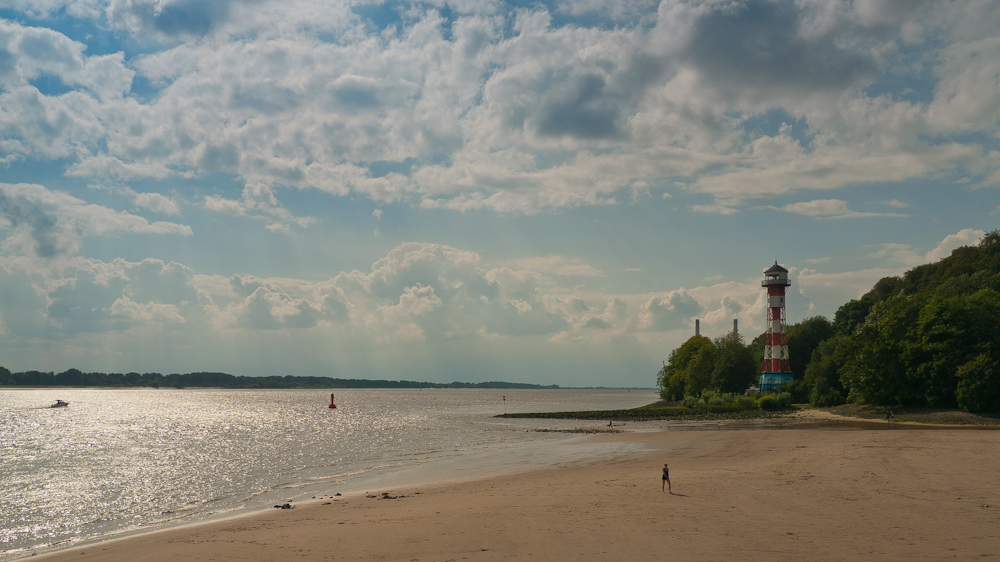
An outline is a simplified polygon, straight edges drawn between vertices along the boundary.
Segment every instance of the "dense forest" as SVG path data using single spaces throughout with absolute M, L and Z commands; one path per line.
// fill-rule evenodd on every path
M 991 231 L 977 245 L 958 248 L 947 258 L 911 269 L 900 277 L 884 277 L 866 294 L 839 307 L 832 322 L 824 317 L 811 317 L 788 327 L 789 358 L 795 382 L 781 389 L 791 393 L 795 401 L 830 406 L 847 402 L 887 406 L 904 405 L 961 408 L 970 412 L 1000 411 L 1000 231 Z M 710 391 L 739 392 L 756 382 L 763 353 L 763 333 L 748 344 L 736 333 L 713 339 L 695 335 L 671 353 L 657 377 L 663 399 L 676 400 Z
M 206 387 L 240 389 L 282 389 L 321 388 L 326 389 L 349 388 L 483 388 L 506 389 L 556 389 L 558 385 L 540 385 L 520 383 L 496 382 L 468 383 L 455 382 L 442 384 L 402 380 L 398 381 L 382 380 L 347 379 L 305 376 L 280 376 L 258 377 L 238 376 L 222 373 L 197 373 L 164 375 L 157 373 L 85 373 L 73 368 L 61 373 L 32 371 L 13 373 L 0 366 L 0 385 L 35 386 L 57 386 L 74 387 L 89 386 L 112 387 L 171 387 L 175 388 L 196 387 Z

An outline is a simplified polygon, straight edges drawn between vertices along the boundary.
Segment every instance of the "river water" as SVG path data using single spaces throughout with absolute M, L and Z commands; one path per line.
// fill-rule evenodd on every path
M 593 390 L 337 390 L 338 409 L 328 410 L 329 392 L 310 390 L 127 389 L 0 389 L 0 560 L 8 561 L 67 546 L 170 525 L 189 523 L 330 494 L 366 491 L 372 488 L 525 469 L 596 456 L 622 454 L 621 450 L 577 446 L 581 440 L 565 433 L 536 431 L 601 426 L 601 422 L 494 418 L 499 413 L 615 409 L 637 407 L 657 400 L 655 391 Z M 58 398 L 70 402 L 68 408 L 46 408 Z

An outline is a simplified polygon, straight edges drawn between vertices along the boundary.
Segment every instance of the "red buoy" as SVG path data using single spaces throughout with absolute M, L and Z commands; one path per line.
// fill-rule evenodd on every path
M 335 394 L 331 393 L 331 401 L 329 406 L 328 407 L 328 408 L 333 409 L 337 408 L 337 407 L 334 402 L 334 395 Z

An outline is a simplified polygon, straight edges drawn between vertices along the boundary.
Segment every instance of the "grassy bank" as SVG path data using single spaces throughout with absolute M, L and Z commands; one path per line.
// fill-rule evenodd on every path
M 677 402 L 670 403 L 661 401 L 649 405 L 631 409 L 563 412 L 519 413 L 502 414 L 496 417 L 509 418 L 559 419 L 620 421 L 689 420 L 743 420 L 777 418 L 789 415 L 789 410 L 770 410 L 747 409 L 739 410 L 723 408 L 688 408 Z
M 887 410 L 892 409 L 894 422 L 911 422 L 935 424 L 977 425 L 995 425 L 1000 426 L 1000 413 L 971 413 L 958 409 L 933 408 L 921 407 L 896 407 L 888 408 L 881 406 L 847 404 L 833 407 L 819 409 L 836 415 L 855 418 L 885 420 Z
M 663 420 L 692 421 L 772 419 L 790 416 L 807 406 L 799 405 L 793 408 L 780 410 L 764 410 L 756 409 L 730 410 L 724 407 L 718 408 L 707 407 L 693 408 L 686 407 L 680 402 L 660 402 L 633 409 L 560 412 L 512 413 L 495 416 L 501 418 L 564 419 L 581 420 L 626 421 L 633 422 Z M 1000 426 L 1000 413 L 975 414 L 956 409 L 909 407 L 893 407 L 893 421 L 936 424 Z M 840 416 L 862 419 L 885 420 L 887 408 L 877 406 L 847 404 L 835 407 L 815 409 Z

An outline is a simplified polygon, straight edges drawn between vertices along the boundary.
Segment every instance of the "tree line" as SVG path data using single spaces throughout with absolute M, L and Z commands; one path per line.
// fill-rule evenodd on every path
M 557 389 L 559 385 L 543 385 L 494 381 L 477 383 L 435 383 L 401 380 L 385 380 L 348 379 L 312 376 L 268 376 L 262 377 L 236 376 L 224 373 L 202 372 L 184 374 L 136 373 L 106 373 L 94 372 L 86 373 L 74 368 L 61 373 L 32 371 L 14 373 L 0 366 L 0 386 L 122 387 L 184 388 L 189 387 L 208 387 L 234 389 L 299 389 L 362 388 L 483 388 L 506 389 Z
M 899 277 L 883 277 L 866 294 L 839 307 L 832 321 L 818 315 L 788 327 L 789 356 L 794 382 L 781 388 L 792 394 L 794 400 L 827 407 L 847 402 L 885 406 L 902 405 L 960 408 L 970 412 L 1000 411 L 1000 231 L 991 231 L 976 245 L 959 248 L 938 262 L 915 267 Z M 731 333 L 713 340 L 696 335 L 673 351 L 656 377 L 664 400 L 680 400 L 687 396 L 700 396 L 704 391 L 740 392 L 757 382 L 763 355 L 764 333 L 747 344 L 739 334 Z

